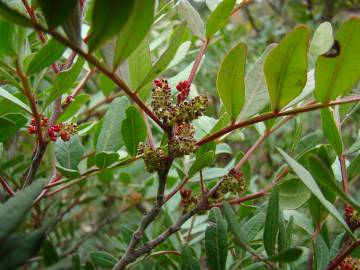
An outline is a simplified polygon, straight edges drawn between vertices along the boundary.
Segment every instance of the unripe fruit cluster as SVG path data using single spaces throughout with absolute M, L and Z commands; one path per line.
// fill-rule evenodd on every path
M 181 82 L 177 85 L 177 89 L 179 92 L 177 96 L 177 103 L 175 106 L 172 102 L 171 97 L 171 92 L 169 84 L 166 80 L 155 80 L 154 83 L 155 87 L 152 91 L 152 98 L 151 105 L 152 109 L 155 113 L 162 121 L 166 125 L 170 127 L 177 123 L 181 123 L 184 122 L 189 123 L 194 120 L 201 116 L 205 111 L 207 107 L 208 103 L 207 97 L 202 95 L 194 98 L 189 101 L 185 99 L 188 97 L 190 89 L 189 83 L 187 81 Z
M 155 172 L 165 168 L 166 162 L 166 155 L 163 149 L 161 148 L 154 148 L 148 145 L 149 144 L 145 144 L 141 143 L 139 149 L 139 154 L 142 154 L 145 164 L 145 169 L 149 172 Z
M 190 154 L 196 151 L 197 148 L 196 141 L 194 138 L 195 129 L 194 128 L 191 124 L 187 123 L 181 123 L 183 124 L 179 124 L 175 129 L 175 132 L 173 137 L 169 142 L 169 147 L 174 157 L 181 157 L 181 156 Z
M 346 205 L 345 208 L 345 219 L 348 225 L 352 231 L 354 231 L 358 228 L 360 227 L 360 213 L 359 213 L 352 207 L 348 205 Z
M 355 258 L 348 256 L 342 261 L 336 269 L 339 270 L 360 270 L 360 259 Z
M 196 205 L 199 199 L 198 197 L 194 197 L 192 194 L 192 191 L 193 190 L 184 188 L 180 190 L 181 200 L 181 207 L 183 211 L 184 212 L 185 212 L 190 209 Z
M 228 173 L 228 174 L 224 176 L 221 184 L 219 188 L 215 193 L 209 200 L 210 203 L 216 203 L 222 201 L 225 195 L 229 193 L 236 195 L 240 194 L 241 193 L 245 190 L 246 185 L 245 184 L 245 179 L 243 175 L 240 171 L 233 169 Z

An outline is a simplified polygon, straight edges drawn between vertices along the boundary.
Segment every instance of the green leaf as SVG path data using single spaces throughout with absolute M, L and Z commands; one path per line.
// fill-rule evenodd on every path
M 119 154 L 115 152 L 103 151 L 95 155 L 95 164 L 98 168 L 103 169 L 104 169 L 108 167 L 112 164 L 119 159 Z
M 13 56 L 16 54 L 15 49 L 15 40 L 16 30 L 14 25 L 0 18 L 0 45 L 1 43 L 0 50 L 0 55 L 4 55 Z
M 311 197 L 311 193 L 308 189 L 302 182 L 302 181 L 297 178 L 292 178 L 282 181 L 279 185 L 279 203 L 282 209 L 296 209 L 300 207 L 307 202 L 310 198 Z
M 360 173 L 360 154 L 349 164 L 347 171 L 348 169 L 349 180 L 355 180 L 358 175 L 359 177 Z
M 4 118 L 16 124 L 10 126 L 2 125 L 0 127 L 0 142 L 2 142 L 6 140 L 12 136 L 21 128 L 27 123 L 27 118 L 22 115 L 23 114 L 15 113 L 9 113 L 1 116 Z
M 104 119 L 98 139 L 96 147 L 96 152 L 107 151 L 114 152 L 118 150 L 123 144 L 123 140 L 122 136 L 121 125 L 126 116 L 125 112 L 130 103 L 126 97 L 120 97 L 113 100 L 108 109 L 104 117 Z
M 147 83 L 141 87 L 139 87 L 145 77 L 150 71 L 152 67 L 151 62 L 151 57 L 148 39 L 147 36 L 138 47 L 133 52 L 128 59 L 129 70 L 130 76 L 130 84 L 132 89 L 138 89 L 139 96 L 145 101 L 150 95 L 152 87 L 152 83 L 151 80 Z
M 114 36 L 118 34 L 126 24 L 131 14 L 134 5 L 134 1 L 128 1 L 108 0 L 106 1 L 102 0 L 96 0 L 94 4 L 92 18 L 92 29 L 88 40 L 89 50 L 91 52 L 98 48 L 109 39 Z
M 315 97 L 317 101 L 325 103 L 349 92 L 359 80 L 360 76 L 360 52 L 358 49 L 360 46 L 360 18 L 353 17 L 347 21 L 342 25 L 337 33 L 336 38 L 337 41 L 340 46 L 340 53 L 334 57 L 330 57 L 326 55 L 323 55 L 319 57 L 316 63 L 315 82 Z M 335 47 L 333 51 L 337 51 Z
M 325 198 L 316 182 L 309 172 L 300 164 L 295 160 L 293 159 L 287 154 L 282 150 L 278 148 L 278 150 L 284 158 L 295 173 L 302 181 L 312 193 L 327 210 L 342 226 L 354 239 L 355 237 L 345 222 L 340 214 L 334 206 Z
M 229 19 L 229 17 L 235 5 L 236 1 L 237 0 L 223 0 L 223 1 L 219 3 L 215 9 L 210 15 L 207 20 L 206 25 L 206 38 L 211 38 L 215 33 L 226 25 Z
M 32 114 L 32 112 L 30 108 L 24 103 L 19 99 L 11 94 L 7 91 L 0 87 L 0 97 L 1 97 L 9 101 L 15 105 L 23 109 L 30 114 Z
M 53 264 L 60 260 L 56 250 L 54 246 L 49 240 L 45 240 L 42 247 L 42 255 L 45 266 L 48 266 Z
M 20 25 L 25 26 L 32 26 L 32 21 L 17 11 L 11 8 L 9 8 L 7 4 L 6 4 L 2 1 L 0 1 L 0 14 L 2 17 L 10 22 Z
M 269 53 L 277 44 L 270 44 L 256 62 L 250 70 L 245 77 L 245 101 L 241 112 L 239 118 L 242 119 L 246 119 L 262 111 L 268 105 L 269 101 L 269 96 L 265 78 L 263 68 L 263 64 L 266 58 Z
M 65 50 L 65 47 L 60 43 L 54 39 L 51 39 L 37 52 L 30 62 L 28 67 L 27 70 L 27 74 L 30 75 L 38 72 L 54 63 L 56 60 L 60 58 Z
M 53 29 L 62 24 L 68 17 L 71 13 L 73 9 L 75 9 L 77 5 L 76 4 L 77 0 L 38 0 L 38 2 L 43 12 L 46 21 L 49 28 Z
M 191 247 L 185 244 L 185 245 L 182 246 L 181 253 L 181 270 L 200 270 L 200 266 L 198 261 L 196 257 L 193 256 L 193 251 Z
M 193 34 L 201 39 L 205 40 L 205 31 L 204 24 L 199 14 L 196 10 L 188 1 L 189 0 L 181 0 L 179 3 L 178 8 L 178 12 L 180 19 L 186 21 L 187 25 Z
M 324 54 L 328 51 L 329 51 L 333 44 L 334 40 L 333 35 L 333 31 L 331 23 L 327 22 L 324 22 L 319 25 L 315 31 L 310 44 L 309 53 L 311 60 L 315 63 L 316 59 L 321 55 Z
M 325 108 L 321 109 L 321 121 L 324 135 L 336 151 L 337 155 L 341 155 L 343 152 L 343 144 L 341 136 L 335 122 L 334 116 L 333 115 L 329 108 Z
M 62 27 L 68 38 L 68 39 L 79 47 L 81 47 L 82 42 L 81 33 L 81 18 L 82 14 L 80 5 L 80 1 L 75 1 L 76 3 L 74 7 L 71 10 L 70 14 L 65 19 L 62 24 Z
M 326 166 L 326 165 L 319 157 L 312 154 L 308 155 L 308 163 L 309 169 L 312 174 L 319 183 L 323 186 L 329 189 L 333 192 L 337 194 L 343 201 L 349 204 L 359 212 L 360 212 L 360 203 L 351 197 L 351 195 L 347 195 L 338 184 L 332 171 L 330 167 Z
M 155 0 L 135 0 L 133 9 L 129 18 L 126 24 L 123 28 L 119 34 L 117 38 L 116 47 L 113 65 L 114 65 L 114 70 L 138 47 L 147 35 L 153 22 L 154 13 L 155 7 Z
M 136 156 L 138 152 L 138 147 L 139 143 L 145 141 L 147 134 L 147 130 L 146 125 L 141 114 L 135 106 L 131 105 L 126 110 L 126 117 L 122 123 L 121 129 L 124 143 L 130 155 Z
M 137 88 L 137 92 L 140 89 L 149 82 L 156 78 L 160 73 L 164 71 L 171 61 L 175 55 L 184 38 L 186 32 L 185 31 L 186 27 L 184 23 L 177 27 L 173 34 L 172 39 L 169 45 L 166 50 L 157 61 L 150 70 L 142 81 Z
M 330 255 L 329 250 L 326 244 L 321 235 L 322 234 L 319 234 L 316 239 L 315 248 L 315 254 L 316 268 L 317 270 L 321 270 L 326 269 L 330 261 Z
M 7 126 L 12 126 L 16 125 L 16 122 L 13 121 L 3 116 L 0 116 L 0 125 L 4 127 Z
M 38 229 L 30 232 L 26 234 L 13 234 L 6 239 L 0 248 L 0 269 L 4 270 L 8 270 L 17 269 L 17 267 L 23 265 L 27 260 L 31 258 L 37 253 L 40 248 L 42 243 L 45 238 L 45 234 L 44 229 Z
M 249 242 L 253 240 L 264 226 L 266 216 L 263 212 L 259 212 L 252 217 L 243 224 L 242 223 L 241 227 L 242 232 L 243 230 L 244 238 L 246 238 L 246 242 Z M 240 225 L 239 225 L 236 230 L 239 230 Z M 225 214 L 226 216 L 226 211 Z
M 82 145 L 78 136 L 71 136 L 71 138 L 69 141 L 65 142 L 61 140 L 57 140 L 55 144 L 55 153 L 57 160 L 61 166 L 68 169 L 77 170 L 77 167 L 81 160 L 84 153 L 84 149 Z
M 110 254 L 110 253 L 103 251 L 96 251 L 89 254 L 91 260 L 95 266 L 100 267 L 107 269 L 112 269 L 115 265 L 117 262 L 117 258 Z
M 78 170 L 76 169 L 71 169 L 65 168 L 59 165 L 56 166 L 56 167 L 58 171 L 59 171 L 61 175 L 65 177 L 65 178 L 72 179 L 80 178 L 80 174 Z
M 209 224 L 205 232 L 205 249 L 206 253 L 207 261 L 209 265 L 212 270 L 225 270 L 228 249 L 227 232 L 226 223 L 221 214 L 219 208 L 211 208 L 209 215 Z
M 298 248 L 290 248 L 285 250 L 280 253 L 275 255 L 268 258 L 266 259 L 270 261 L 281 262 L 292 262 L 297 260 L 302 254 L 302 249 Z
M 284 107 L 292 100 L 300 94 L 306 83 L 307 77 L 307 55 L 310 32 L 307 26 L 300 25 L 298 26 L 284 37 L 281 41 L 268 55 L 264 64 L 264 70 L 269 93 L 270 97 L 272 110 L 276 112 L 279 111 Z
M 224 213 L 228 224 L 231 231 L 235 238 L 235 240 L 241 247 L 246 248 L 247 246 L 247 242 L 248 238 L 246 237 L 248 236 L 238 222 L 233 210 L 229 204 L 224 204 Z
M 44 109 L 55 100 L 55 99 L 63 94 L 73 86 L 75 82 L 82 70 L 85 61 L 81 58 L 79 58 L 72 68 L 68 70 L 62 72 L 57 75 L 52 87 L 49 95 L 45 102 Z
M 235 122 L 244 104 L 245 96 L 245 86 L 244 82 L 245 70 L 246 57 L 247 49 L 246 44 L 240 43 L 232 49 L 231 49 L 229 53 L 225 56 L 218 72 L 216 84 L 219 95 L 232 122 Z
M 58 119 L 58 122 L 64 122 L 76 115 L 76 114 L 82 107 L 90 98 L 90 96 L 85 94 L 81 95 L 79 95 L 75 97 L 74 101 L 68 106 L 67 106 L 65 110 L 60 116 Z
M 273 256 L 275 254 L 275 250 L 276 238 L 279 226 L 279 191 L 277 187 L 274 187 L 273 189 L 269 200 L 265 223 L 263 239 L 264 239 L 264 246 L 266 251 L 269 256 Z
M 0 242 L 7 238 L 16 228 L 22 222 L 26 215 L 30 211 L 33 202 L 40 193 L 44 185 L 44 181 L 37 181 L 25 189 L 19 192 L 4 203 L 5 204 L 0 205 L 0 217 L 1 215 L 0 224 Z
M 190 168 L 188 174 L 189 179 L 202 169 L 211 165 L 214 160 L 215 156 L 215 153 L 212 151 L 210 151 L 196 158 L 195 162 L 194 162 Z

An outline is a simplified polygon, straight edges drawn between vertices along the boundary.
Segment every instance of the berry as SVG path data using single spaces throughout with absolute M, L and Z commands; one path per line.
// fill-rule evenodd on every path
M 60 124 L 56 124 L 51 127 L 54 132 L 60 132 L 62 127 L 62 125 Z
M 53 127 L 49 127 L 51 128 L 48 128 L 48 135 L 51 139 L 51 137 L 56 137 L 55 131 L 54 131 Z
M 30 134 L 34 134 L 38 131 L 37 130 L 36 126 L 32 125 L 28 127 L 28 133 Z
M 35 126 L 36 124 L 36 122 L 34 118 L 31 120 L 31 125 Z
M 69 141 L 70 139 L 70 134 L 66 131 L 62 131 L 60 134 L 61 139 L 64 141 Z

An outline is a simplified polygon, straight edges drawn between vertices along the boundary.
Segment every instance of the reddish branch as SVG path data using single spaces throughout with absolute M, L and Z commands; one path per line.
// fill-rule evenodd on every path
M 327 103 L 317 103 L 305 106 L 276 113 L 277 112 L 269 112 L 234 124 L 232 124 L 213 134 L 201 140 L 197 143 L 199 146 L 205 144 L 218 138 L 234 130 L 255 124 L 261 122 L 272 119 L 284 116 L 290 115 L 294 115 L 323 108 L 327 107 L 360 101 L 360 95 L 355 95 L 353 96 L 345 97 L 341 99 Z
M 8 194 L 11 196 L 17 195 L 16 194 L 13 190 L 8 184 L 6 180 L 1 175 L 0 178 L 0 183 Z
M 345 246 L 339 253 L 335 258 L 336 259 L 332 260 L 326 269 L 327 270 L 331 270 L 336 269 L 339 264 L 348 256 L 355 250 L 359 247 L 360 247 L 360 240 L 354 242 L 348 246 Z

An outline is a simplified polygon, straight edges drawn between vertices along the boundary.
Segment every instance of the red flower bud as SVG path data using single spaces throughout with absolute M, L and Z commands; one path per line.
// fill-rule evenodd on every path
M 162 87 L 162 80 L 158 79 L 156 79 L 153 81 L 155 86 L 160 87 Z
M 61 130 L 61 126 L 62 128 L 61 124 L 56 124 L 51 127 L 54 132 L 60 132 Z
M 34 134 L 38 131 L 37 130 L 36 126 L 32 126 L 34 125 L 28 127 L 28 133 L 30 134 Z
M 31 125 L 34 125 L 35 127 L 36 123 L 36 122 L 34 118 L 31 120 Z

